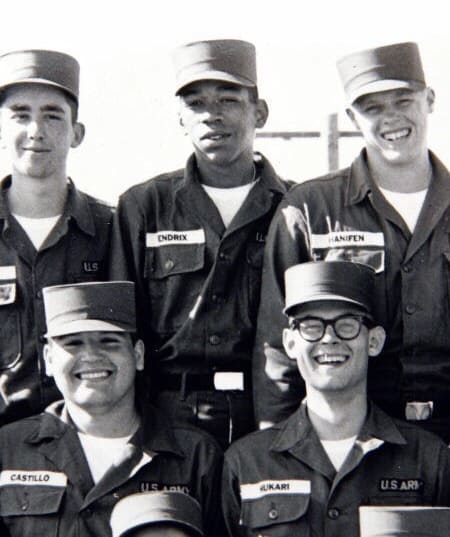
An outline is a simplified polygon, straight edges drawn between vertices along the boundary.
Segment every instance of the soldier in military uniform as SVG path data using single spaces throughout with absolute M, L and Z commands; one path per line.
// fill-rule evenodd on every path
M 275 422 L 289 415 L 298 405 L 304 392 L 299 374 L 282 351 L 281 334 L 286 321 L 280 312 L 284 294 L 283 274 L 289 266 L 308 261 L 342 259 L 366 264 L 376 271 L 375 316 L 387 331 L 387 341 L 382 354 L 369 365 L 369 395 L 389 414 L 416 422 L 450 442 L 450 367 L 449 262 L 450 176 L 448 170 L 427 147 L 427 123 L 434 104 L 434 92 L 426 83 L 418 47 L 415 43 L 401 43 L 355 53 L 345 57 L 338 64 L 348 102 L 348 114 L 364 137 L 365 147 L 350 167 L 296 186 L 288 193 L 274 218 L 267 245 L 260 312 L 255 346 L 254 373 L 255 410 L 259 422 Z
M 266 159 L 253 151 L 255 129 L 264 126 L 268 112 L 266 102 L 258 97 L 255 48 L 251 43 L 235 40 L 215 40 L 191 43 L 176 50 L 174 56 L 177 79 L 176 92 L 179 102 L 179 121 L 192 142 L 194 152 L 184 169 L 162 175 L 133 187 L 120 197 L 112 247 L 111 275 L 115 279 L 125 278 L 136 282 L 140 334 L 147 346 L 146 366 L 152 387 L 150 391 L 156 402 L 177 422 L 194 424 L 207 429 L 225 448 L 231 441 L 254 429 L 251 389 L 251 358 L 259 299 L 262 261 L 266 232 L 275 210 L 288 185 L 279 179 Z
M 0 535 L 14 537 L 60 535 L 66 537 L 81 535 L 110 536 L 111 532 L 109 522 L 113 507 L 122 497 L 141 492 L 170 490 L 192 495 L 202 506 L 202 524 L 206 535 L 222 535 L 219 495 L 222 454 L 216 443 L 202 431 L 173 425 L 147 405 L 143 411 L 136 395 L 135 385 L 137 372 L 143 370 L 144 350 L 143 343 L 135 337 L 136 326 L 134 290 L 133 282 L 92 282 L 48 287 L 43 290 L 49 341 L 44 348 L 47 373 L 53 377 L 64 398 L 54 403 L 39 415 L 8 424 L 0 430 Z
M 306 398 L 287 420 L 239 440 L 226 452 L 223 483 L 223 501 L 225 521 L 230 536 L 286 536 L 299 535 L 359 537 L 359 506 L 406 506 L 410 505 L 445 506 L 450 505 L 450 453 L 446 444 L 437 436 L 407 422 L 391 418 L 367 398 L 367 371 L 370 360 L 377 360 L 385 339 L 384 329 L 373 319 L 375 272 L 365 265 L 346 261 L 320 261 L 296 265 L 286 270 L 286 312 L 289 327 L 283 330 L 283 341 L 286 352 L 301 374 L 306 386 Z
M 0 186 L 0 425 L 39 412 L 60 396 L 52 379 L 46 376 L 42 352 L 46 329 L 42 293 L 42 287 L 56 284 L 106 279 L 105 263 L 109 247 L 112 213 L 111 207 L 79 191 L 68 177 L 66 167 L 69 150 L 80 145 L 84 136 L 84 125 L 77 120 L 79 92 L 79 65 L 74 58 L 60 52 L 40 50 L 22 50 L 0 56 L 0 139 L 11 168 L 11 175 L 3 179 Z

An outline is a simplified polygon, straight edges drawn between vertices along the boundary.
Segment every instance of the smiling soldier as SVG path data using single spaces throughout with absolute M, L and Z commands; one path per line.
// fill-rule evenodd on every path
M 225 447 L 231 442 L 254 428 L 251 388 L 251 358 L 259 299 L 262 261 L 266 233 L 274 211 L 287 187 L 277 176 L 266 159 L 253 151 L 255 129 L 264 126 L 268 113 L 266 102 L 258 97 L 255 48 L 251 43 L 235 40 L 215 40 L 191 43 L 176 50 L 174 58 L 177 77 L 176 95 L 179 101 L 179 121 L 195 149 L 185 169 L 163 175 L 132 188 L 120 198 L 115 226 L 111 272 L 113 279 L 128 279 L 136 281 L 140 331 L 147 347 L 146 366 L 153 386 L 150 391 L 158 405 L 166 410 L 176 421 L 195 424 L 206 429 Z
M 0 425 L 8 422 L 40 412 L 52 401 L 60 397 L 52 379 L 46 376 L 42 352 L 45 324 L 42 288 L 49 285 L 105 279 L 105 260 L 108 251 L 112 217 L 111 207 L 77 190 L 67 175 L 66 167 L 69 150 L 80 145 L 84 137 L 84 125 L 77 120 L 79 91 L 79 64 L 70 56 L 56 51 L 26 50 L 13 52 L 0 57 L 0 142 L 11 168 L 11 175 L 2 180 L 0 187 Z
M 449 219 L 450 215 L 450 175 L 441 162 L 427 148 L 427 115 L 433 111 L 434 93 L 426 84 L 418 48 L 415 43 L 401 43 L 355 53 L 342 59 L 338 64 L 348 103 L 347 113 L 364 137 L 365 147 L 349 168 L 297 186 L 289 192 L 274 218 L 267 244 L 260 313 L 255 346 L 254 375 L 255 410 L 260 423 L 277 421 L 285 417 L 298 405 L 302 392 L 300 377 L 282 351 L 281 334 L 286 321 L 278 310 L 284 295 L 283 272 L 289 266 L 307 261 L 341 259 L 367 264 L 376 271 L 375 315 L 387 330 L 387 340 L 383 353 L 369 365 L 369 395 L 389 414 L 416 422 L 450 442 L 450 327 L 448 278 L 450 267 Z
M 297 264 L 286 271 L 286 313 L 289 325 L 283 332 L 284 348 L 306 383 L 306 398 L 299 407 L 286 421 L 237 441 L 226 453 L 223 483 L 223 505 L 228 534 L 233 537 L 257 535 L 285 537 L 294 535 L 322 537 L 327 536 L 359 537 L 358 508 L 362 505 L 411 505 L 448 506 L 450 501 L 450 451 L 440 438 L 411 424 L 391 418 L 367 399 L 366 379 L 369 362 L 377 359 L 385 339 L 385 330 L 374 321 L 373 310 L 375 273 L 371 268 L 354 262 L 341 261 L 321 262 Z
M 207 534 L 220 536 L 220 506 L 217 500 L 220 490 L 221 453 L 216 443 L 200 430 L 172 426 L 148 405 L 142 413 L 136 393 L 136 374 L 143 369 L 144 349 L 142 341 L 136 338 L 134 287 L 132 282 L 92 282 L 44 288 L 44 295 L 48 342 L 44 349 L 47 373 L 53 377 L 63 396 L 63 401 L 55 402 L 41 414 L 6 426 L 0 430 L 0 534 L 6 537 L 53 536 L 70 537 L 92 535 L 106 537 L 111 535 L 109 522 L 112 509 L 121 497 L 150 490 L 176 490 L 192 496 L 202 505 L 202 524 Z

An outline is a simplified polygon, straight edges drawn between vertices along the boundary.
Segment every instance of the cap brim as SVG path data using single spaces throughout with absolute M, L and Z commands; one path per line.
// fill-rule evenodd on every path
M 181 91 L 192 83 L 204 80 L 214 80 L 227 82 L 238 85 L 251 88 L 255 88 L 256 84 L 248 79 L 222 71 L 210 70 L 212 71 L 202 71 L 180 80 L 177 83 L 175 95 L 179 95 Z
M 152 512 L 150 517 L 148 513 L 145 513 L 127 522 L 123 529 L 118 532 L 118 537 L 125 537 L 130 532 L 135 529 L 149 525 L 161 523 L 173 523 L 193 531 L 198 535 L 203 537 L 203 533 L 201 529 L 186 520 L 176 516 L 172 513 L 164 513 L 166 512 L 156 513 Z
M 398 89 L 406 89 L 417 90 L 426 88 L 423 83 L 412 81 L 389 79 L 382 79 L 373 81 L 355 89 L 347 95 L 347 99 L 350 104 L 352 104 L 359 98 L 367 94 L 376 93 Z
M 133 332 L 129 326 L 93 319 L 82 319 L 62 324 L 61 326 L 56 326 L 46 333 L 46 337 L 55 337 L 77 333 L 98 331 L 103 332 Z
M 39 84 L 57 88 L 67 93 L 71 96 L 78 102 L 79 98 L 71 89 L 67 87 L 49 80 L 40 78 L 27 78 L 23 79 L 18 79 L 0 86 L 0 92 L 7 88 L 20 84 Z
M 366 311 L 368 311 L 367 306 L 360 302 L 351 299 L 345 296 L 334 294 L 320 294 L 316 295 L 309 295 L 303 299 L 300 298 L 293 303 L 289 305 L 283 309 L 284 314 L 288 315 L 290 310 L 294 308 L 298 307 L 311 302 L 331 300 L 332 301 L 338 301 L 345 302 L 356 305 L 362 308 Z

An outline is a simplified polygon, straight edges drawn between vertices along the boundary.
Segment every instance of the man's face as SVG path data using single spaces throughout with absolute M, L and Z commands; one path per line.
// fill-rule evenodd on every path
M 297 329 L 291 328 L 284 331 L 284 344 L 286 351 L 291 358 L 296 359 L 299 371 L 308 387 L 323 392 L 333 392 L 365 389 L 369 354 L 374 356 L 380 352 L 384 342 L 384 330 L 380 327 L 368 328 L 363 322 L 359 334 L 353 339 L 342 339 L 336 333 L 334 327 L 328 325 L 323 336 L 318 341 L 312 342 L 308 341 L 302 337 Z M 303 305 L 295 315 L 295 319 L 317 318 L 327 320 L 332 320 L 344 315 L 355 316 L 362 316 L 362 310 L 355 306 L 339 301 L 317 301 Z
M 420 91 L 414 91 L 407 89 L 400 89 L 368 94 L 361 97 L 349 108 L 348 114 L 362 134 L 364 138 L 369 156 L 381 157 L 387 162 L 394 164 L 404 164 L 413 163 L 427 151 L 427 115 L 432 112 L 434 100 L 434 92 L 428 88 Z
M 56 88 L 40 84 L 19 84 L 7 89 L 0 111 L 0 135 L 2 147 L 6 149 L 11 162 L 13 174 L 42 179 L 52 176 L 66 175 L 66 162 L 70 147 L 77 147 L 83 139 L 84 131 L 82 124 L 72 122 L 72 112 L 68 102 L 63 92 Z
M 44 350 L 47 374 L 53 377 L 66 402 L 92 413 L 103 413 L 111 411 L 123 403 L 130 403 L 134 398 L 134 386 L 136 370 L 143 370 L 143 346 L 140 340 L 133 346 L 130 334 L 123 332 L 83 332 L 51 338 Z
M 179 116 L 180 122 L 193 145 L 197 158 L 222 166 L 233 164 L 241 158 L 252 159 L 255 128 L 263 126 L 267 118 L 267 109 L 264 101 L 260 100 L 253 102 L 249 89 L 234 84 L 217 81 L 199 81 L 189 85 L 179 97 L 180 101 Z

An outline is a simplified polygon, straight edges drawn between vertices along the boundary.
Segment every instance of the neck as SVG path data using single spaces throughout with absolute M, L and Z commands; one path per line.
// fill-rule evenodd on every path
M 307 407 L 309 419 L 321 440 L 339 440 L 351 437 L 357 435 L 361 429 L 366 417 L 367 411 L 367 398 L 365 390 L 358 393 L 356 390 L 352 393 L 333 392 L 329 393 L 320 392 L 311 389 L 307 389 Z
M 133 404 L 124 404 L 112 411 L 102 412 L 100 408 L 93 412 L 67 402 L 67 408 L 72 421 L 79 432 L 99 437 L 111 438 L 128 436 L 134 433 L 138 426 L 140 419 L 133 400 Z
M 197 164 L 201 182 L 206 185 L 218 188 L 230 188 L 242 186 L 252 182 L 255 178 L 255 167 L 253 161 L 253 155 L 249 155 L 248 158 L 237 161 L 226 166 L 222 166 L 209 161 L 197 158 Z
M 8 205 L 11 212 L 23 216 L 34 218 L 41 218 L 54 216 L 62 214 L 67 195 L 67 177 L 54 177 L 43 179 L 38 179 L 13 173 L 11 185 L 7 192 Z
M 405 193 L 413 193 L 428 188 L 432 174 L 432 170 L 427 151 L 426 154 L 410 162 L 395 164 L 388 162 L 382 157 L 378 155 L 369 155 L 368 162 L 368 166 L 373 179 L 380 187 L 394 192 Z

